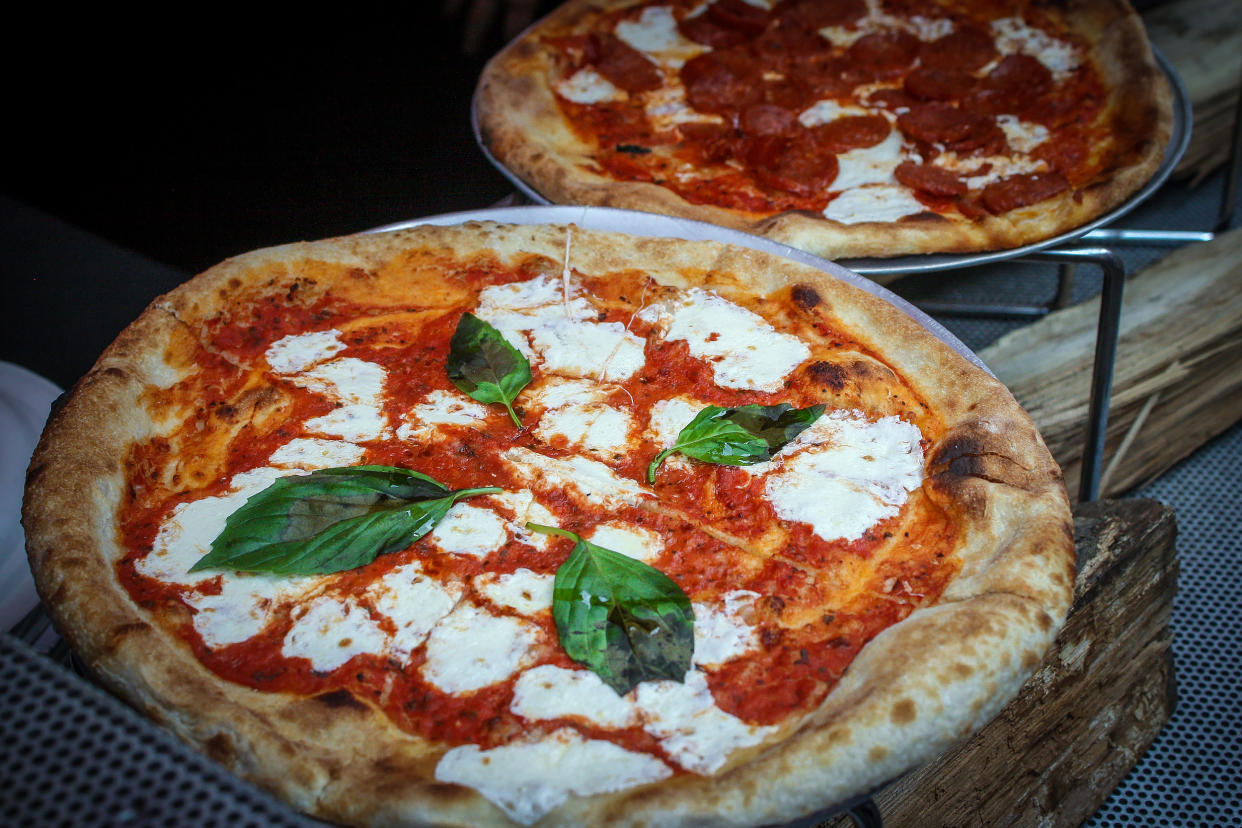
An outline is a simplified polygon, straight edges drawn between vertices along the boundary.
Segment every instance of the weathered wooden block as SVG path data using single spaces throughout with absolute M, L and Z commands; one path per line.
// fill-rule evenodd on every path
M 1177 572 L 1174 545 L 1176 530 L 1173 511 L 1152 500 L 1116 500 L 1080 504 L 1074 515 L 1079 570 L 1073 607 L 1058 640 L 1040 668 L 1010 704 L 978 734 L 949 753 L 884 788 L 873 797 L 888 828 L 951 826 L 1038 826 L 1046 828 L 1075 827 L 1097 810 L 1168 720 L 1175 703 L 1170 624 Z M 823 828 L 848 828 L 853 822 L 846 816 L 822 823 Z

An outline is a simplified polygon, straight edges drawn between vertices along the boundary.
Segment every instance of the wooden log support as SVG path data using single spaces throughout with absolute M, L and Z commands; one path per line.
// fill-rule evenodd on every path
M 1236 4 L 1217 0 L 1173 0 L 1148 9 L 1142 15 L 1151 41 L 1175 69 L 1185 85 L 1193 109 L 1193 126 L 1190 143 L 1185 154 L 1173 172 L 1174 177 L 1187 177 L 1196 183 L 1225 162 L 1231 145 L 1232 125 L 1242 77 L 1242 17 Z
M 1152 500 L 1120 500 L 1085 503 L 1075 511 L 1075 533 L 1079 568 L 1072 611 L 1051 652 L 1014 701 L 968 742 L 881 790 L 873 798 L 888 828 L 934 828 L 938 826 L 1039 826 L 1043 828 L 1072 828 L 1096 811 L 1165 724 L 1175 704 L 1170 622 L 1177 575 L 1174 546 L 1176 530 L 1173 511 Z M 821 822 L 821 828 L 853 828 L 848 816 Z
M 1132 276 L 1126 284 L 1114 376 L 1101 495 L 1110 497 L 1151 479 L 1242 418 L 1242 292 L 1242 230 L 1235 230 L 1214 240 L 1182 248 Z M 1076 306 L 1055 311 L 1041 320 L 1006 335 L 978 354 L 1030 413 L 1065 473 L 1068 490 L 1076 494 L 1085 439 L 1094 344 L 1098 319 L 1098 298 Z

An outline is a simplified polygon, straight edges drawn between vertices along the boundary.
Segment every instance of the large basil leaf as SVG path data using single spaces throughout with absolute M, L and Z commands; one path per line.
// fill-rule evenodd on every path
M 432 478 L 411 470 L 386 466 L 359 466 L 318 470 L 311 473 L 280 478 L 251 498 L 227 518 L 225 528 L 213 542 L 211 550 L 189 570 L 219 569 L 287 574 L 317 574 L 337 572 L 366 565 L 382 554 L 403 548 L 431 531 L 459 498 L 501 492 L 501 488 L 489 487 L 451 491 Z
M 452 337 L 447 364 L 448 376 L 456 387 L 478 402 L 503 404 L 518 427 L 523 427 L 511 403 L 531 380 L 530 366 L 526 358 L 491 325 L 470 313 L 464 313 Z
M 528 522 L 528 530 L 570 538 L 576 542 L 568 558 L 557 570 L 554 582 L 553 615 L 561 645 L 571 658 L 592 670 L 617 693 L 623 695 L 642 681 L 669 679 L 681 682 L 690 668 L 694 645 L 694 615 L 689 599 L 675 582 L 651 566 L 606 548 L 589 543 L 574 533 Z
M 785 402 L 772 406 L 753 404 L 730 408 L 706 406 L 679 432 L 675 445 L 659 453 L 648 467 L 648 481 L 654 484 L 657 470 L 670 453 L 679 452 L 694 459 L 717 464 L 748 465 L 767 460 L 820 417 L 825 409 L 823 404 L 797 410 Z

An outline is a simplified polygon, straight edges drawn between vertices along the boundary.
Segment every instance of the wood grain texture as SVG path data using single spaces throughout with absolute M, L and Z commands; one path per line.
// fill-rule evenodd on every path
M 1183 81 L 1192 104 L 1193 127 L 1190 145 L 1173 173 L 1178 177 L 1190 177 L 1196 182 L 1224 163 L 1228 154 L 1235 108 L 1242 76 L 1242 12 L 1235 3 L 1216 0 L 1173 0 L 1144 12 L 1143 17 L 1151 42 L 1169 61 Z
M 1101 491 L 1103 496 L 1114 495 L 1151 479 L 1242 418 L 1242 242 L 1242 230 L 1235 230 L 1210 242 L 1184 247 L 1132 276 L 1125 287 Z M 1037 322 L 1006 335 L 978 354 L 1031 414 L 1065 474 L 1069 492 L 1077 492 L 1085 433 L 1098 314 L 1098 298 L 1076 306 L 1056 311 Z
M 1177 574 L 1174 546 L 1176 526 L 1172 511 L 1152 500 L 1123 500 L 1086 503 L 1075 512 L 1075 535 L 1079 566 L 1074 603 L 1066 624 L 1042 666 L 1007 707 L 975 737 L 926 766 L 887 786 L 874 796 L 888 828 L 955 826 L 1039 825 L 1043 828 L 1071 828 L 1096 811 L 1167 721 L 1175 703 L 1170 624 Z M 820 824 L 825 828 L 851 828 L 850 818 L 839 817 Z

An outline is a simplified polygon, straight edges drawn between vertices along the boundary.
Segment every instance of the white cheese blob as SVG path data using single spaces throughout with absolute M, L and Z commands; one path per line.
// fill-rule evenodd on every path
M 651 492 L 635 481 L 618 475 L 610 468 L 602 463 L 580 456 L 553 458 L 522 447 L 515 447 L 505 452 L 501 458 L 519 478 L 536 489 L 563 489 L 576 494 L 590 504 L 603 506 L 636 505 L 644 499 L 651 496 Z
M 649 417 L 649 424 L 645 434 L 646 438 L 662 448 L 669 448 L 676 444 L 677 438 L 683 428 L 689 424 L 707 404 L 688 397 L 683 396 L 658 401 L 652 407 Z M 667 458 L 670 462 L 678 457 L 674 455 Z
M 624 90 L 619 89 L 606 78 L 598 73 L 593 67 L 588 66 L 580 69 L 570 76 L 558 82 L 555 86 L 556 92 L 566 99 L 572 102 L 586 105 L 623 100 L 628 97 Z
M 871 111 L 855 104 L 843 104 L 833 99 L 824 99 L 817 102 L 799 114 L 798 119 L 802 125 L 809 128 L 829 123 L 844 117 L 871 115 Z
M 723 595 L 719 601 L 710 603 L 700 602 L 693 603 L 694 617 L 694 648 L 693 663 L 706 667 L 714 667 L 746 653 L 758 646 L 757 629 L 745 620 L 745 614 L 752 610 L 755 599 L 760 597 L 758 593 L 746 590 L 733 590 Z
M 546 408 L 533 431 L 542 441 L 551 442 L 556 436 L 564 437 L 567 442 L 590 453 L 615 454 L 627 451 L 629 433 L 633 426 L 631 415 L 625 411 L 608 405 L 603 402 L 608 390 L 590 382 L 572 380 L 543 386 L 533 397 L 533 404 Z
M 460 501 L 453 505 L 428 536 L 441 549 L 452 554 L 472 556 L 482 558 L 500 549 L 509 539 L 505 520 L 491 509 Z
M 929 18 L 916 15 L 909 18 L 908 22 L 913 31 L 920 40 L 927 41 L 934 41 L 949 35 L 955 31 L 955 24 L 951 18 Z
M 559 279 L 543 276 L 525 282 L 489 287 L 480 292 L 480 303 L 474 314 L 492 325 L 529 360 L 538 363 L 546 373 L 608 381 L 621 381 L 631 378 L 645 364 L 644 341 L 631 333 L 620 322 L 604 323 L 591 321 L 597 312 L 584 297 L 576 295 L 577 289 Z
M 777 469 L 765 480 L 764 495 L 781 519 L 809 524 L 814 534 L 826 540 L 856 540 L 879 521 L 898 514 L 909 494 L 921 485 L 924 469 L 919 429 L 893 415 L 873 422 L 849 411 L 835 411 L 820 418 L 773 459 Z M 750 467 L 751 473 L 761 473 L 767 469 Z
M 336 330 L 328 330 L 289 335 L 271 344 L 265 354 L 266 360 L 273 371 L 280 373 L 299 373 L 314 364 L 330 358 L 345 349 L 346 345 L 339 340 L 340 332 Z
M 671 6 L 653 6 L 645 9 L 636 21 L 620 21 L 615 28 L 616 36 L 636 50 L 643 53 L 659 65 L 672 69 L 680 68 L 685 62 L 701 53 L 708 51 L 707 47 L 685 38 L 679 30 Z
M 811 354 L 809 347 L 796 337 L 779 332 L 760 316 L 712 292 L 692 287 L 662 308 L 662 315 L 667 321 L 666 339 L 686 341 L 690 355 L 711 365 L 715 383 L 721 387 L 746 390 L 775 391 L 781 388 L 786 377 Z
M 396 435 L 400 440 L 410 441 L 425 440 L 438 434 L 436 427 L 442 425 L 453 425 L 470 426 L 486 419 L 490 413 L 486 406 L 462 394 L 444 390 L 434 390 L 402 416 L 402 422 L 396 430 Z
M 519 568 L 511 573 L 500 573 L 486 572 L 475 578 L 474 585 L 482 595 L 495 605 L 512 609 L 525 615 L 533 615 L 551 610 L 553 599 L 553 587 L 555 576 L 551 574 L 538 573 L 526 568 Z
M 508 616 L 496 616 L 468 602 L 461 602 L 433 628 L 426 641 L 426 660 L 421 669 L 423 678 L 447 693 L 461 693 L 476 690 L 501 681 L 531 663 L 534 657 L 532 649 L 540 640 L 540 629 L 527 621 Z
M 564 669 L 553 665 L 542 665 L 525 671 L 515 683 L 513 700 L 510 707 L 513 712 L 529 720 L 544 720 L 565 717 L 575 717 L 601 727 L 622 728 L 636 724 L 637 713 L 629 696 L 620 696 L 597 675 L 589 670 Z
M 289 658 L 299 657 L 308 659 L 316 672 L 329 672 L 342 666 L 356 655 L 367 653 L 382 653 L 386 647 L 388 636 L 379 626 L 367 610 L 353 603 L 328 596 L 322 596 L 315 599 L 295 621 L 282 643 L 282 654 Z
M 725 121 L 720 115 L 700 112 L 690 107 L 686 97 L 686 90 L 679 80 L 669 79 L 665 85 L 644 93 L 644 110 L 654 129 L 658 131 L 670 130 L 680 124 L 693 123 L 711 123 L 720 124 Z
M 931 163 L 961 175 L 966 185 L 972 189 L 980 189 L 995 181 L 1015 175 L 1047 171 L 1048 167 L 1044 160 L 1025 157 L 1001 156 L 970 156 L 960 157 L 954 152 L 940 153 Z
M 776 731 L 775 727 L 752 726 L 718 708 L 715 704 L 704 674 L 692 669 L 686 675 L 684 683 L 665 680 L 640 683 L 633 692 L 636 705 L 643 717 L 643 729 L 659 739 L 661 746 L 683 767 L 698 774 L 710 774 L 722 767 L 735 750 L 759 744 L 772 733 Z
M 928 211 L 906 188 L 895 185 L 880 184 L 860 187 L 843 192 L 832 200 L 821 213 L 827 218 L 845 224 L 853 224 L 865 222 L 893 222 L 903 217 Z
M 303 425 L 306 430 L 314 433 L 340 437 L 347 441 L 356 442 L 376 441 L 382 439 L 386 433 L 386 422 L 382 412 L 373 405 L 346 404 L 341 406 L 322 416 L 306 420 Z
M 296 438 L 275 450 L 269 458 L 271 465 L 310 470 L 359 465 L 365 456 L 365 448 L 350 442 L 317 438 Z
M 379 407 L 382 402 L 383 389 L 386 378 L 386 370 L 378 364 L 351 357 L 347 357 L 320 364 L 310 369 L 287 377 L 293 383 L 342 402 Z
M 539 503 L 532 492 L 524 489 L 493 494 L 488 497 L 514 513 L 514 518 L 508 522 L 507 527 L 512 535 L 519 541 L 540 550 L 546 549 L 550 539 L 547 535 L 531 532 L 525 528 L 528 522 L 548 526 L 559 527 L 558 519 L 543 504 Z
M 896 185 L 894 170 L 905 160 L 902 137 L 897 130 L 891 130 L 884 140 L 872 146 L 853 149 L 838 155 L 838 174 L 830 186 L 831 191 L 845 191 L 868 184 L 879 184 Z
M 609 742 L 585 739 L 572 729 L 562 728 L 550 734 L 534 736 L 488 750 L 470 744 L 452 748 L 438 762 L 435 773 L 436 780 L 470 786 L 496 805 L 515 821 L 524 825 L 533 823 L 574 795 L 585 796 L 624 789 L 661 780 L 671 775 L 671 769 L 655 757 L 626 750 Z
M 1040 124 L 1024 121 L 1013 115 L 1003 114 L 996 117 L 998 124 L 1004 133 L 1008 144 L 1013 149 L 1019 152 L 1028 153 L 1048 139 L 1050 133 L 1048 129 Z
M 438 580 L 425 576 L 419 563 L 413 562 L 394 569 L 368 588 L 366 594 L 371 600 L 376 611 L 388 617 L 395 625 L 396 631 L 389 645 L 390 652 L 396 658 L 403 661 L 422 643 L 437 623 L 451 612 L 463 593 L 463 586 L 456 581 Z
M 1030 26 L 1020 18 L 1009 17 L 992 21 L 991 26 L 998 51 L 1003 55 L 1021 53 L 1039 60 L 1052 74 L 1057 81 L 1064 80 L 1081 64 L 1082 58 L 1078 49 L 1072 44 L 1054 37 L 1040 29 Z
M 322 576 L 300 576 L 272 575 L 264 573 L 220 572 L 216 570 L 203 573 L 209 576 L 220 575 L 220 592 L 216 594 L 191 593 L 186 595 L 186 602 L 196 610 L 192 625 L 208 647 L 216 648 L 244 641 L 262 632 L 280 607 L 291 604 L 315 588 L 325 580 Z
M 660 557 L 664 549 L 663 540 L 657 532 L 617 521 L 611 521 L 594 527 L 587 539 L 592 543 L 619 553 L 631 558 L 648 563 Z

